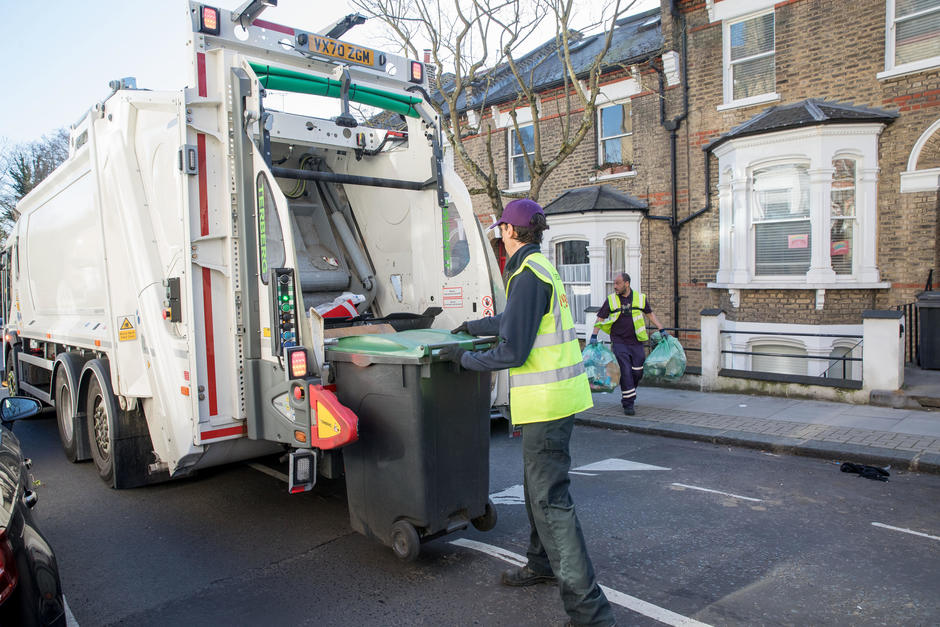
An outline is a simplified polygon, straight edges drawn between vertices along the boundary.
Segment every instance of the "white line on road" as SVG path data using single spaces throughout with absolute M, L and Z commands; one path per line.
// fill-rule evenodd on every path
M 494 493 L 489 495 L 494 504 L 521 505 L 525 503 L 523 485 L 517 484 L 506 489 L 500 492 Z
M 64 595 L 63 596 L 63 602 L 65 611 L 66 619 L 66 627 L 80 627 L 72 612 L 70 608 Z
M 668 625 L 676 627 L 710 627 L 709 625 L 658 606 L 602 585 L 601 587 L 610 602 Z M 468 539 L 461 538 L 450 542 L 451 544 L 479 551 L 517 566 L 524 566 L 527 562 L 526 557 L 501 548 Z
M 288 483 L 289 479 L 287 475 L 259 463 L 247 463 L 245 464 L 252 468 L 286 483 Z
M 663 467 L 617 458 L 611 458 L 575 468 L 576 471 L 595 471 L 599 472 L 622 471 L 670 470 L 670 468 Z
M 598 474 L 596 473 L 590 473 L 574 471 L 569 471 L 569 474 L 577 475 L 582 476 L 598 476 Z
M 739 499 L 755 502 L 762 502 L 762 499 L 753 498 L 711 489 L 678 483 L 671 483 L 674 486 L 706 492 L 719 494 Z
M 870 523 L 874 526 L 897 531 L 906 533 L 934 540 L 940 541 L 940 537 L 935 536 L 920 532 L 914 531 L 909 529 L 901 528 L 877 522 Z

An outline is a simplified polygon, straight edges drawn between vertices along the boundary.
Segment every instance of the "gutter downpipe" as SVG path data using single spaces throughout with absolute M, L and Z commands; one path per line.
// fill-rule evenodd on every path
M 705 192 L 705 207 L 680 220 L 678 216 L 677 144 L 678 140 L 678 131 L 682 122 L 687 119 L 689 111 L 689 96 L 687 52 L 687 33 L 685 16 L 681 14 L 677 0 L 670 0 L 670 12 L 674 22 L 678 20 L 681 31 L 681 80 L 683 92 L 683 112 L 669 121 L 665 117 L 665 74 L 661 62 L 657 64 L 651 60 L 649 64 L 657 73 L 658 77 L 660 102 L 660 125 L 670 133 L 671 212 L 671 216 L 660 216 L 648 215 L 650 219 L 668 221 L 672 236 L 673 268 L 673 320 L 676 328 L 681 328 L 679 317 L 679 307 L 680 295 L 679 290 L 678 249 L 679 235 L 683 226 L 690 221 L 711 209 L 709 156 L 711 147 L 704 146 Z

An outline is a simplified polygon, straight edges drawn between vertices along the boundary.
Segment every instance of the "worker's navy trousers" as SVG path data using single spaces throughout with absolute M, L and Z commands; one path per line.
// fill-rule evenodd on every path
M 566 612 L 575 624 L 595 627 L 613 625 L 614 619 L 610 605 L 598 584 L 569 491 L 569 476 L 570 464 L 569 443 L 574 423 L 574 415 L 561 419 L 522 425 L 525 503 L 531 529 L 527 554 L 529 567 L 537 573 L 555 575 Z
M 622 394 L 622 408 L 627 409 L 633 409 L 636 398 L 638 385 L 643 376 L 643 366 L 645 359 L 645 351 L 643 345 L 637 344 L 611 343 L 612 350 L 616 357 L 621 370 L 620 381 L 620 386 Z

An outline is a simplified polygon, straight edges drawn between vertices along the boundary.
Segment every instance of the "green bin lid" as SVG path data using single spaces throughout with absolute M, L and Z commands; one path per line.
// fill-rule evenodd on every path
M 413 361 L 429 356 L 432 349 L 447 344 L 459 343 L 461 347 L 471 351 L 474 342 L 478 338 L 464 333 L 454 334 L 445 329 L 417 329 L 391 333 L 361 335 L 341 338 L 327 348 L 328 354 L 341 354 L 379 356 L 393 361 L 402 360 Z

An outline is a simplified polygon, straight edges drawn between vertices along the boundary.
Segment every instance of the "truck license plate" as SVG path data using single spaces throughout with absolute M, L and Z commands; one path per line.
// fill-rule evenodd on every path
M 309 40 L 309 50 L 315 53 L 371 67 L 375 67 L 376 54 L 374 50 L 339 41 L 326 37 L 315 35 L 310 35 Z

